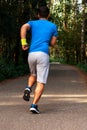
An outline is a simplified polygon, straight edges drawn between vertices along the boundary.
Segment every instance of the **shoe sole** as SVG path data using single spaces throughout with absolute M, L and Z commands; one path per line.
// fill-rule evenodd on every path
M 38 114 L 41 113 L 34 108 L 30 108 L 30 111 L 35 114 Z
M 25 101 L 29 101 L 30 97 L 30 93 L 27 89 L 26 91 L 25 89 L 23 98 Z

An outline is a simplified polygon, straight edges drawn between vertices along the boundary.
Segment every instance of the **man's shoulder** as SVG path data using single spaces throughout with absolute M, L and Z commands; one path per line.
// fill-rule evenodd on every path
M 56 24 L 51 21 L 48 21 L 51 25 L 56 26 Z

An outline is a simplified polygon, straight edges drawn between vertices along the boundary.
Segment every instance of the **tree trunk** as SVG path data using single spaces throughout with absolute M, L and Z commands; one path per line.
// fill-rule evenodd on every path
M 85 53 L 85 43 L 83 42 L 85 42 L 84 38 L 85 28 L 85 14 L 86 4 L 86 0 L 83 0 L 82 3 L 82 23 L 81 36 L 81 62 L 84 63 L 85 63 L 86 58 Z

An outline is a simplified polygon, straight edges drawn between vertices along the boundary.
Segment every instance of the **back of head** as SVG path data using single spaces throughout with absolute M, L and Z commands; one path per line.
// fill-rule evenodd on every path
M 49 8 L 46 6 L 42 6 L 38 9 L 38 13 L 41 18 L 47 18 L 49 14 Z

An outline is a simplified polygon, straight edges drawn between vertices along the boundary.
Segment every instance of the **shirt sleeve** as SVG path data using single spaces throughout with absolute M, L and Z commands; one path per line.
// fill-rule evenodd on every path
M 28 21 L 27 24 L 29 24 L 30 28 L 32 27 L 32 21 Z
M 55 24 L 53 31 L 53 36 L 57 37 L 58 35 L 58 29 L 56 25 Z

